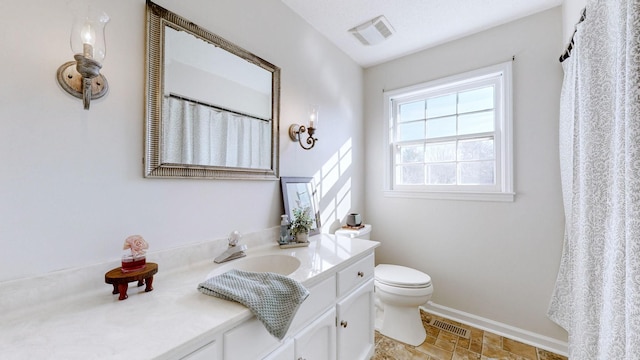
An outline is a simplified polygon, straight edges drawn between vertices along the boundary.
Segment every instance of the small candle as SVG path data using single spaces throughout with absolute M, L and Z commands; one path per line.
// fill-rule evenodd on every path
M 93 47 L 92 45 L 88 43 L 84 43 L 83 46 L 83 55 L 87 58 L 93 58 Z
M 96 37 L 95 29 L 90 22 L 86 22 L 82 28 L 80 32 L 80 36 L 82 40 L 83 44 L 83 56 L 87 58 L 93 58 L 94 52 L 93 45 L 95 41 Z
M 313 107 L 310 111 L 310 116 L 309 127 L 311 128 L 315 128 L 315 125 L 317 125 L 318 117 L 318 111 L 316 107 Z

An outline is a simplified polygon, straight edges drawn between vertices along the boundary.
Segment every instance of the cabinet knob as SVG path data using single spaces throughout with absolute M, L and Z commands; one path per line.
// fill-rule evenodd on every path
M 296 360 L 307 360 L 305 358 L 301 357 L 300 357 Z
M 348 322 L 343 320 L 340 322 L 340 324 L 343 328 L 347 328 L 348 324 Z
M 360 271 L 357 273 L 358 278 L 359 277 L 364 277 L 364 272 Z

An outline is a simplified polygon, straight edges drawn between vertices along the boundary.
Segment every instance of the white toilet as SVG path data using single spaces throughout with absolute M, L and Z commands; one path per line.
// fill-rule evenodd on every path
M 430 276 L 417 270 L 399 265 L 380 264 L 376 266 L 374 279 L 376 299 L 376 305 L 382 314 L 382 321 L 376 321 L 376 327 L 383 335 L 414 346 L 420 345 L 426 339 L 426 332 L 421 319 L 419 307 L 429 301 L 433 292 L 433 287 Z M 366 225 L 360 230 L 342 229 L 336 231 L 336 235 L 369 239 L 372 225 Z
M 426 339 L 426 332 L 421 319 L 419 307 L 429 301 L 433 292 L 430 276 L 417 270 L 399 265 L 380 264 L 375 267 L 375 280 L 374 280 L 376 296 L 382 305 L 383 318 L 379 330 L 381 334 L 405 343 L 415 346 L 419 345 Z

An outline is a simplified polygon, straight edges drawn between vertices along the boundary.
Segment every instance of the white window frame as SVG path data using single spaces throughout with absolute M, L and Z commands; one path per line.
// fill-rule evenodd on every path
M 384 136 L 385 171 L 384 178 L 384 195 L 390 197 L 402 197 L 440 199 L 494 201 L 513 201 L 515 194 L 513 188 L 513 146 L 512 141 L 513 133 L 512 98 L 512 60 L 484 68 L 448 77 L 390 91 L 384 92 L 384 117 L 385 121 Z M 396 109 L 393 102 L 400 100 L 421 99 L 489 83 L 495 84 L 495 115 L 494 134 L 496 184 L 489 186 L 467 185 L 395 185 L 395 160 L 396 148 L 393 134 L 397 134 L 395 117 Z

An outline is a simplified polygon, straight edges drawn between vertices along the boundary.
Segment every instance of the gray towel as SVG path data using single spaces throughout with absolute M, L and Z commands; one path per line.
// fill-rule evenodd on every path
M 265 326 L 269 333 L 281 340 L 285 335 L 297 310 L 302 302 L 308 297 L 309 291 L 299 282 L 280 274 L 265 272 L 252 272 L 233 269 L 220 275 L 215 276 L 198 285 L 198 290 L 204 294 L 210 295 L 224 299 L 238 302 L 246 306 Z

